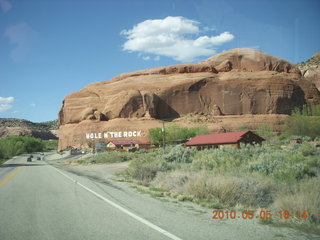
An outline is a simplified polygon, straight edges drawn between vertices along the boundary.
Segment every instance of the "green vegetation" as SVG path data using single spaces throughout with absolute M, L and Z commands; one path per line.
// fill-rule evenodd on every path
M 162 149 L 151 150 L 147 152 L 133 154 L 133 159 L 123 175 L 129 181 L 133 181 L 145 187 L 139 187 L 139 191 L 161 198 L 167 196 L 174 198 L 179 201 L 192 201 L 206 207 L 213 208 L 252 209 L 266 208 L 275 213 L 271 223 L 278 224 L 288 224 L 292 226 L 298 226 L 309 231 L 320 232 L 319 222 L 320 218 L 317 212 L 320 207 L 320 190 L 314 187 L 320 185 L 320 148 L 313 144 L 306 142 L 302 144 L 292 145 L 258 146 L 244 145 L 239 149 L 224 147 L 218 150 L 207 150 L 199 151 L 181 146 L 167 147 L 165 154 Z M 294 211 L 308 211 L 310 217 L 298 219 L 280 219 L 276 213 L 281 210 Z M 261 222 L 271 222 L 266 220 Z
M 199 135 L 208 134 L 209 132 L 206 126 L 201 126 L 194 128 L 190 128 L 180 127 L 174 123 L 166 126 L 164 132 L 162 128 L 155 128 L 149 129 L 150 140 L 154 143 L 158 145 L 162 145 L 164 138 L 166 143 L 179 143 L 187 140 L 195 136 Z
M 320 136 L 320 105 L 309 106 L 305 105 L 301 109 L 297 108 L 293 110 L 292 115 L 287 121 L 285 124 L 284 133 L 284 135 L 289 136 L 307 136 L 312 138 L 312 139 Z
M 44 141 L 40 139 L 26 136 L 19 136 L 17 137 L 9 137 L 0 139 L 0 163 L 4 162 L 5 160 L 17 155 L 19 155 L 25 153 L 29 153 L 56 149 L 57 145 L 57 140 L 48 141 Z
M 41 141 L 45 144 L 45 146 L 43 150 L 44 151 L 57 150 L 58 146 L 58 140 L 45 140 Z
M 261 125 L 256 129 L 256 133 L 260 136 L 267 140 L 269 140 L 274 137 L 274 130 L 272 126 L 273 125 L 267 124 L 263 124 Z
M 99 164 L 112 163 L 122 162 L 131 160 L 137 156 L 133 153 L 129 152 L 121 152 L 113 151 L 111 152 L 97 153 L 97 154 L 89 156 L 84 159 L 80 160 L 77 161 L 78 164 L 84 164 L 95 163 Z
M 295 109 L 285 123 L 284 134 L 279 137 L 275 136 L 273 126 L 266 124 L 256 127 L 256 132 L 268 141 L 263 146 L 241 145 L 240 150 L 225 145 L 219 149 L 214 149 L 198 151 L 194 148 L 189 148 L 179 145 L 174 146 L 170 145 L 163 149 L 151 149 L 147 151 L 143 150 L 132 153 L 123 153 L 115 152 L 99 154 L 82 161 L 84 163 L 104 163 L 130 161 L 129 167 L 122 173 L 121 180 L 131 181 L 137 184 L 137 191 L 168 201 L 168 197 L 175 199 L 174 201 L 191 201 L 208 208 L 220 209 L 225 208 L 237 210 L 255 210 L 270 209 L 273 215 L 272 219 L 261 219 L 260 223 L 291 226 L 314 232 L 320 233 L 320 188 L 315 187 L 320 185 L 320 106 L 309 107 L 305 106 L 300 109 Z M 164 137 L 167 144 L 181 142 L 197 135 L 209 133 L 205 127 L 199 127 L 190 129 L 171 124 L 166 126 L 165 133 L 160 128 L 150 129 L 151 141 L 161 146 Z M 288 140 L 295 136 L 303 136 L 303 144 L 290 144 Z M 296 214 L 294 218 L 280 218 L 279 211 L 289 211 L 293 214 Z M 297 217 L 297 212 L 307 212 L 308 217 Z

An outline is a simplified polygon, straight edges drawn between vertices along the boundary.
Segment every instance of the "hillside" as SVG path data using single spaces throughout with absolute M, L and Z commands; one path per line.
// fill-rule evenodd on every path
M 34 123 L 30 121 L 21 119 L 9 118 L 0 118 L 0 138 L 11 136 L 31 136 L 39 138 L 46 140 L 51 139 L 57 139 L 57 135 L 59 127 L 59 125 L 58 120 L 50 121 L 46 122 Z
M 301 71 L 302 75 L 308 80 L 315 84 L 319 91 L 320 91 L 320 51 L 319 51 L 309 59 L 307 61 L 297 64 L 297 66 Z

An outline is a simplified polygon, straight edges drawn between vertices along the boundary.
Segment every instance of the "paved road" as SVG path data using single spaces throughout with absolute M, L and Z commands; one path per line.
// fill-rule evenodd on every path
M 62 240 L 99 239 L 204 239 L 312 239 L 317 236 L 307 235 L 291 229 L 269 227 L 258 224 L 252 220 L 212 220 L 210 211 L 201 214 L 193 209 L 182 206 L 178 203 L 164 202 L 136 192 L 125 183 L 114 182 L 110 179 L 95 179 L 80 172 L 76 173 L 68 171 L 64 168 L 53 166 L 43 161 L 37 161 L 35 154 L 32 162 L 26 163 L 27 155 L 12 158 L 0 167 L 0 240 L 13 240 L 18 239 L 29 240 L 64 239 Z

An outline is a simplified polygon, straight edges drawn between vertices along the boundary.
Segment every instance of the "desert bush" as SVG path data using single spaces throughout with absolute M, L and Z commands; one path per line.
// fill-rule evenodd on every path
M 154 180 L 151 182 L 152 186 L 163 189 L 167 191 L 173 191 L 182 194 L 184 189 L 184 186 L 189 179 L 189 174 L 183 171 L 177 170 L 178 171 L 163 172 L 159 172 L 156 176 Z
M 83 163 L 90 163 L 92 162 L 97 163 L 111 163 L 122 162 L 131 160 L 136 157 L 135 156 L 134 153 L 128 152 L 120 152 L 115 151 L 111 152 L 99 153 L 98 154 L 90 156 L 84 159 Z
M 202 153 L 203 152 L 198 152 L 194 157 L 194 167 L 196 168 L 209 169 L 213 169 L 217 172 L 218 171 L 226 171 L 230 169 L 234 168 L 240 165 L 242 160 L 244 159 L 240 152 L 239 152 L 234 148 L 226 146 L 227 147 L 222 147 L 218 150 L 207 150 Z
M 204 150 L 196 152 L 194 159 L 192 163 L 192 168 L 195 170 L 212 170 L 217 168 L 218 164 L 214 156 L 213 151 L 214 150 Z
M 320 175 L 320 148 L 313 144 L 308 142 L 293 145 L 289 144 L 284 145 L 280 142 L 276 144 L 259 146 L 241 145 L 241 150 L 226 146 L 216 149 L 197 151 L 179 146 L 166 148 L 167 153 L 163 155 L 163 149 L 138 154 L 131 163 L 127 171 L 132 178 L 145 185 L 149 185 L 167 191 L 166 194 L 177 199 L 190 200 L 207 207 L 214 208 L 236 207 L 241 206 L 247 208 L 272 208 L 286 210 L 295 209 L 301 211 L 310 210 L 310 219 L 301 221 L 296 219 L 287 220 L 289 224 L 299 222 L 300 225 L 313 226 L 319 225 L 319 218 L 314 209 L 319 209 L 320 199 L 318 187 Z
M 211 150 L 206 150 L 197 152 L 193 158 L 193 162 L 192 164 L 194 169 L 200 169 L 213 170 L 217 173 L 218 172 L 234 171 L 236 168 L 238 172 L 239 171 L 247 166 L 248 163 L 256 160 L 261 154 L 273 151 L 270 147 L 246 145 L 241 145 L 241 149 L 236 149 L 232 147 L 228 146 L 224 146 L 219 149 Z
M 295 218 L 280 219 L 280 214 L 274 214 L 274 220 L 278 223 L 282 224 L 285 223 L 296 227 L 300 227 L 306 230 L 311 230 L 320 233 L 320 218 L 319 214 L 320 204 L 320 188 L 315 186 L 320 186 L 320 177 L 316 177 L 303 180 L 293 187 L 287 189 L 287 191 L 281 191 L 276 198 L 272 206 L 271 207 L 275 213 L 277 213 L 280 211 L 289 211 Z M 303 217 L 298 218 L 297 211 L 301 211 L 301 215 L 305 211 L 307 211 L 307 218 L 301 218 Z
M 228 207 L 233 207 L 239 204 L 249 207 L 264 207 L 270 205 L 273 200 L 273 196 L 275 189 L 275 185 L 269 180 L 258 175 L 252 176 L 246 176 L 241 178 L 229 176 L 214 176 L 207 174 L 199 173 L 201 174 L 193 174 L 189 179 L 185 186 L 185 193 L 200 199 L 217 199 L 219 202 Z
M 320 156 L 320 151 L 315 145 L 308 143 L 304 143 L 302 144 L 297 144 L 297 148 L 296 151 L 298 152 L 302 152 L 300 153 L 304 156 L 316 155 Z
M 256 160 L 248 163 L 247 168 L 248 172 L 258 172 L 272 177 L 275 179 L 283 181 L 291 181 L 311 176 L 316 176 L 320 170 L 317 164 L 317 160 L 320 155 L 319 151 L 314 145 L 307 143 L 302 144 L 297 144 L 280 151 L 267 151 L 260 154 L 256 156 Z
M 278 168 L 282 167 L 285 161 L 284 162 L 285 157 L 285 153 L 281 152 L 275 152 L 273 153 L 264 153 L 259 156 L 256 162 L 253 162 L 248 165 L 248 170 L 252 172 L 253 171 L 257 171 L 264 174 L 269 175 L 273 174 L 276 170 Z
M 164 155 L 164 160 L 168 162 L 189 163 L 192 162 L 192 158 L 196 152 L 196 149 L 192 148 L 184 147 L 180 145 L 177 146 L 173 147 L 172 147 L 167 154 Z
M 147 154 L 144 156 L 140 156 L 137 158 L 133 159 L 133 160 L 130 164 L 125 173 L 127 175 L 133 179 L 144 185 L 149 185 L 150 183 L 155 177 L 158 172 L 168 170 L 168 166 L 167 165 L 158 155 L 151 154 Z

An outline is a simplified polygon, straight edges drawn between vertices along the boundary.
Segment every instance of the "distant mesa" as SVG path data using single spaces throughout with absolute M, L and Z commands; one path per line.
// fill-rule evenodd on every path
M 82 146 L 84 140 L 78 139 L 86 132 L 91 132 L 96 128 L 107 128 L 113 124 L 111 120 L 126 119 L 133 121 L 146 120 L 173 119 L 178 119 L 189 114 L 220 116 L 226 116 L 268 114 L 290 114 L 291 110 L 305 104 L 320 104 L 320 94 L 313 82 L 304 77 L 306 73 L 300 71 L 301 67 L 285 60 L 254 49 L 233 49 L 219 54 L 199 63 L 191 64 L 184 64 L 160 67 L 129 73 L 125 73 L 117 76 L 108 81 L 98 82 L 89 85 L 77 92 L 71 93 L 64 99 L 62 107 L 59 113 L 60 131 L 60 148 L 76 145 Z M 80 130 L 78 124 L 82 124 Z
M 9 118 L 0 118 L 0 138 L 8 137 L 13 136 L 29 136 L 43 139 L 44 140 L 54 139 L 58 139 L 58 133 L 59 125 L 58 120 L 51 121 L 38 123 L 34 123 L 26 120 L 21 119 Z

